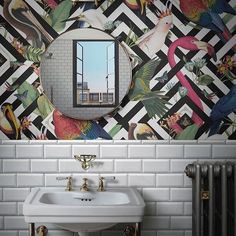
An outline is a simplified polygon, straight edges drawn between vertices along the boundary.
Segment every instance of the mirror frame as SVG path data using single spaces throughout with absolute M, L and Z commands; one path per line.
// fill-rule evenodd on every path
M 69 118 L 80 120 L 92 121 L 99 120 L 103 117 L 108 116 L 119 110 L 119 107 L 125 97 L 128 93 L 132 84 L 132 80 L 133 74 L 132 75 L 133 68 L 127 48 L 118 41 L 116 37 L 115 37 L 111 34 L 103 30 L 97 28 L 91 27 L 84 27 L 80 28 L 77 28 L 65 31 L 52 40 L 46 47 L 44 54 L 45 56 L 51 44 L 60 37 L 67 33 L 68 33 L 75 30 L 94 30 L 99 31 L 104 34 L 106 34 L 111 38 L 107 40 L 114 40 L 114 42 L 116 42 L 118 50 L 122 49 L 127 58 L 127 62 L 129 65 L 129 69 L 130 73 L 128 85 L 124 94 L 122 98 L 121 99 L 119 98 L 117 103 L 113 106 L 92 106 L 88 107 L 84 106 L 77 106 L 73 108 L 78 109 L 89 109 L 96 108 L 100 109 L 104 108 L 104 109 L 109 108 L 109 107 L 113 109 L 108 110 L 101 114 L 99 114 L 93 117 L 87 117 L 83 116 L 79 117 L 76 115 L 71 115 L 63 111 L 64 110 L 57 106 L 56 105 L 54 101 L 54 97 L 52 100 L 50 97 L 46 92 L 45 94 L 45 84 L 42 79 L 42 60 L 41 58 L 40 65 L 40 83 L 42 84 L 42 88 L 43 92 L 49 99 L 55 108 L 60 111 L 63 115 Z M 119 68 L 119 60 L 115 60 L 118 65 L 118 69 L 116 70 L 120 73 L 119 74 L 118 76 L 120 80 L 120 74 L 121 70 Z M 103 36 L 99 36 L 98 39 L 94 39 L 98 40 Z M 120 90 L 118 94 L 117 92 L 117 96 L 119 96 Z M 72 96 L 72 103 L 74 98 Z M 72 77 L 72 82 L 74 83 L 73 79 Z M 83 36 L 81 40 L 85 39 L 83 38 Z M 104 40 L 103 38 L 100 39 Z

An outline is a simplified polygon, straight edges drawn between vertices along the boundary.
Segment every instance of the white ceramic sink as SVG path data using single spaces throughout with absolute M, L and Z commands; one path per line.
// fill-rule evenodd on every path
M 34 188 L 25 200 L 23 207 L 23 212 L 26 222 L 31 223 L 53 223 L 64 229 L 65 229 L 75 232 L 85 232 L 96 231 L 108 228 L 118 223 L 133 223 L 141 222 L 143 217 L 145 204 L 142 198 L 136 189 L 130 188 L 112 188 L 108 189 L 104 192 L 97 192 L 96 190 L 92 190 L 89 192 L 81 192 L 78 190 L 67 192 L 62 188 Z

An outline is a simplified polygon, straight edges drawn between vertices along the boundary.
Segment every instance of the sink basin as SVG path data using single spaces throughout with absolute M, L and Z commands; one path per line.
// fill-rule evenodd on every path
M 53 223 L 62 228 L 75 232 L 89 232 L 96 231 L 108 228 L 118 223 L 135 222 L 133 223 L 141 222 L 143 217 L 145 204 L 142 198 L 136 189 L 130 188 L 112 188 L 108 189 L 104 192 L 97 192 L 95 189 L 88 192 L 81 192 L 78 190 L 67 192 L 62 188 L 34 188 L 25 200 L 23 207 L 23 212 L 26 222 L 31 223 Z

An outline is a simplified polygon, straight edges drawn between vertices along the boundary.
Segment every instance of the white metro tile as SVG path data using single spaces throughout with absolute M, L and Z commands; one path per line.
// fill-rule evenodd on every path
M 142 164 L 141 160 L 132 160 L 128 159 L 130 160 L 115 160 L 115 171 L 118 172 L 141 172 L 142 168 Z
M 232 145 L 229 144 L 225 145 L 213 145 L 212 148 L 212 153 L 213 151 L 212 156 L 214 158 L 236 158 L 236 145 Z
M 148 187 L 154 187 L 155 185 L 155 175 L 153 174 L 129 174 L 128 177 L 128 185 L 130 186 L 143 187 L 147 186 Z
M 143 197 L 145 201 L 168 201 L 169 199 L 170 193 L 169 188 L 144 188 L 143 191 Z
M 24 187 L 33 186 L 31 187 L 38 186 L 43 186 L 44 184 L 44 175 L 42 174 L 18 174 L 17 177 L 17 181 L 18 187 Z
M 188 177 L 185 175 L 184 176 L 184 187 L 192 187 L 192 179 Z
M 7 229 L 17 229 L 15 230 L 24 229 L 28 229 L 28 225 L 25 221 L 23 216 L 7 216 L 5 217 L 4 218 L 4 228 Z
M 66 187 L 67 180 L 58 180 L 55 178 L 60 177 L 67 177 L 71 175 L 69 174 L 63 174 L 57 173 L 59 174 L 45 174 L 45 186 L 48 187 Z
M 0 145 L 0 158 L 15 158 L 15 145 Z
M 143 160 L 143 171 L 146 172 L 168 172 L 169 170 L 169 160 Z
M 171 215 L 169 216 L 174 215 L 183 215 L 184 210 L 183 203 L 181 202 L 157 202 L 157 215 Z
M 190 230 L 186 230 L 185 232 L 185 236 L 192 236 L 192 231 Z
M 10 159 L 7 159 L 3 160 L 3 172 L 30 172 L 30 161 L 28 160 L 22 160 Z
M 68 173 L 75 172 L 79 172 L 83 171 L 82 166 L 81 168 L 81 163 L 78 161 L 71 159 L 63 159 L 59 160 L 59 171 L 62 172 L 70 172 Z
M 146 229 L 150 230 L 153 229 L 169 229 L 170 220 L 169 217 L 163 216 L 158 217 L 156 216 L 144 216 L 143 224 L 143 228 Z
M 185 145 L 184 148 L 185 158 L 211 158 L 211 145 Z
M 24 202 L 18 202 L 17 205 L 17 209 L 18 215 L 23 215 L 23 206 Z
M 88 154 L 95 155 L 96 155 L 96 158 L 99 158 L 100 155 L 99 150 L 99 145 L 91 145 L 87 144 L 85 145 L 72 145 L 72 155 L 74 158 L 74 155 L 80 155 L 85 154 L 90 155 Z
M 174 174 L 171 173 L 167 174 L 158 174 L 157 177 L 157 181 L 156 185 L 159 187 L 172 187 L 177 186 L 175 187 L 180 186 L 181 188 L 184 184 L 183 174 Z
M 3 236 L 18 236 L 18 231 L 16 230 L 0 230 L 0 235 Z
M 156 236 L 156 232 L 153 230 L 147 230 L 149 231 L 145 230 L 146 231 L 142 230 L 141 233 L 142 236 Z
M 0 213 L 3 215 L 15 215 L 17 214 L 17 210 L 16 203 L 14 202 L 0 202 Z
M 187 165 L 192 163 L 194 161 L 190 159 L 191 160 L 186 160 L 172 159 L 171 161 L 170 159 L 171 172 L 179 172 L 183 173 Z
M 103 159 L 104 160 L 98 159 L 100 160 L 96 160 L 93 162 L 93 166 L 87 171 L 92 172 L 113 172 L 114 170 L 114 164 L 113 160 L 109 160 Z
M 72 158 L 71 147 L 71 145 L 45 145 L 44 148 L 44 157 L 47 158 Z
M 4 221 L 3 216 L 0 216 L 0 229 L 3 229 L 4 227 Z
M 185 229 L 183 230 L 191 229 L 192 227 L 192 217 L 188 216 L 172 216 L 171 219 L 171 229 Z
M 156 215 L 156 203 L 154 202 L 146 202 L 145 211 L 144 215 L 145 214 L 147 216 L 152 216 Z
M 0 174 L 0 186 L 4 187 L 7 186 L 12 187 L 16 186 L 17 182 L 16 184 L 16 175 L 14 174 Z
M 192 213 L 192 202 L 184 202 L 184 215 L 190 215 L 191 217 Z
M 116 174 L 116 172 L 113 176 L 113 174 L 104 174 L 101 176 L 105 177 L 105 182 L 105 186 L 110 187 L 127 187 L 128 183 L 127 178 L 127 174 Z M 116 180 L 114 180 L 109 177 L 113 177 L 114 175 L 115 179 Z M 106 177 L 107 177 L 109 178 L 106 179 Z
M 16 145 L 16 157 L 19 158 L 43 158 L 43 145 Z
M 121 232 L 119 231 L 110 230 L 106 230 L 101 232 L 101 236 L 120 236 L 121 234 Z
M 156 148 L 156 152 L 157 158 L 183 158 L 184 156 L 184 150 L 183 145 L 157 145 Z
M 100 148 L 100 152 L 101 158 L 127 158 L 128 154 L 128 150 L 127 145 L 101 145 Z
M 3 190 L 4 189 L 0 188 L 0 201 L 4 200 L 3 199 Z
M 3 200 L 6 201 L 24 201 L 27 195 L 30 193 L 30 189 L 28 188 L 4 188 L 3 191 Z
M 54 172 L 58 171 L 58 160 L 49 160 L 41 159 L 37 160 L 33 159 L 32 161 L 31 159 L 31 168 L 32 172 Z
M 128 154 L 129 158 L 155 158 L 155 145 L 149 145 L 144 144 L 140 145 L 129 145 L 128 148 Z
M 184 236 L 184 231 L 176 230 L 158 230 L 157 233 L 158 236 Z
M 171 201 L 191 201 L 192 199 L 192 189 L 190 188 L 172 188 L 171 191 Z

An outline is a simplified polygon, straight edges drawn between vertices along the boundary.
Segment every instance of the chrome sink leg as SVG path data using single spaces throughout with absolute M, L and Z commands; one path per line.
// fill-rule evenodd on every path
M 35 236 L 35 224 L 33 223 L 29 223 L 29 236 Z
M 139 222 L 135 224 L 135 236 L 141 236 L 141 223 Z

